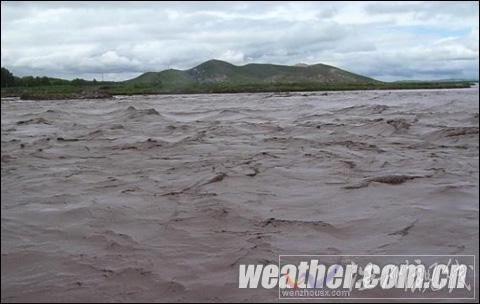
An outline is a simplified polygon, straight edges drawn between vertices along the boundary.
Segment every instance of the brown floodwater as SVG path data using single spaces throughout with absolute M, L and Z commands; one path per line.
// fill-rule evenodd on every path
M 475 89 L 336 92 L 179 95 L 117 97 L 109 100 L 22 101 L 17 99 L 1 99 L 1 301 L 276 301 L 278 290 L 238 289 L 238 268 L 241 263 L 277 263 L 279 254 L 475 254 L 478 262 L 479 212 L 479 90 Z

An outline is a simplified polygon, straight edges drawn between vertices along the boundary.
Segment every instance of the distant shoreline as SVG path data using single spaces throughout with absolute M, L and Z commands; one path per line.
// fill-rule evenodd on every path
M 273 84 L 268 86 L 252 85 L 247 85 L 243 87 L 231 87 L 225 84 L 205 85 L 194 88 L 163 91 L 156 88 L 132 88 L 121 84 L 117 84 L 109 86 L 73 86 L 69 85 L 59 86 L 17 87 L 1 88 L 1 98 L 10 97 L 18 97 L 24 100 L 46 100 L 69 99 L 102 99 L 109 98 L 115 95 L 120 96 L 146 95 L 193 94 L 238 93 L 278 93 L 301 92 L 355 91 L 378 90 L 400 90 L 423 89 L 454 89 L 469 88 L 476 84 L 472 82 L 460 81 L 458 82 L 416 82 L 412 83 L 406 82 L 363 84 Z
M 379 90 L 469 88 L 475 81 L 469 80 L 404 81 L 384 82 L 324 64 L 319 64 L 304 66 L 287 66 L 271 64 L 250 64 L 239 66 L 220 60 L 213 59 L 187 70 L 177 70 L 171 69 L 158 72 L 147 72 L 133 79 L 117 82 L 77 79 L 72 80 L 44 77 L 16 77 L 5 68 L 2 68 L 2 82 L 1 97 L 17 97 L 28 100 L 69 99 L 102 99 L 117 95 L 187 94 L 286 92 Z

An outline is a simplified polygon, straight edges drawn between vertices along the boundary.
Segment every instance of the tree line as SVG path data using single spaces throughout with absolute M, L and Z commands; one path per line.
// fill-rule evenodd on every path
M 46 77 L 36 77 L 30 76 L 20 77 L 14 76 L 7 68 L 1 67 L 1 88 L 10 87 L 28 87 L 49 86 L 66 85 L 81 86 L 90 85 L 94 85 L 98 83 L 95 79 L 91 81 L 86 80 L 77 78 L 71 81 L 62 79 Z

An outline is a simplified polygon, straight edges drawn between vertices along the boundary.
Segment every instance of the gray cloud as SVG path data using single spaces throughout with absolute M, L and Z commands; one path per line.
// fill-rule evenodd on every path
M 281 64 L 310 63 L 326 63 L 383 80 L 410 79 L 478 78 L 479 38 L 478 3 L 474 2 L 397 2 L 338 3 L 324 2 L 258 2 L 73 2 L 8 2 L 2 2 L 1 49 L 1 63 L 18 75 L 45 75 L 70 78 L 80 77 L 92 78 L 104 73 L 106 78 L 117 80 L 126 79 L 147 71 L 157 71 L 169 68 L 185 69 L 212 58 L 222 59 L 237 64 L 264 62 Z

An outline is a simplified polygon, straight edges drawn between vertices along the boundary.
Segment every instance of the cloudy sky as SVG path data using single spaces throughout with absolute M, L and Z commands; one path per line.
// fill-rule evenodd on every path
M 312 63 L 325 63 L 382 80 L 417 79 L 479 78 L 479 2 L 254 2 L 146 2 L 82 3 L 1 1 L 1 64 L 17 75 L 43 75 L 68 78 L 100 79 L 103 72 L 106 80 L 121 80 L 134 77 L 146 71 L 158 71 L 168 68 L 187 69 L 209 59 L 216 58 L 240 65 L 253 62 L 283 64 Z

